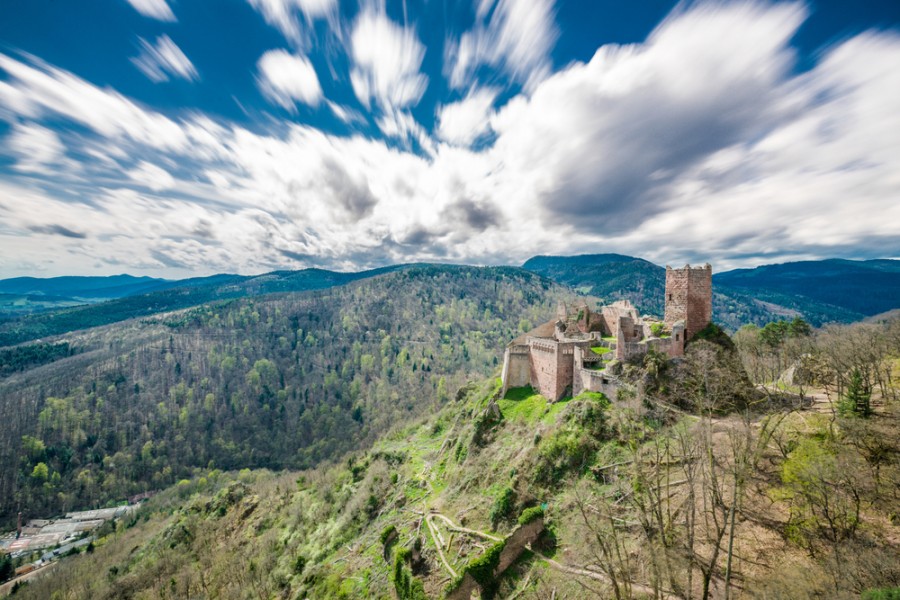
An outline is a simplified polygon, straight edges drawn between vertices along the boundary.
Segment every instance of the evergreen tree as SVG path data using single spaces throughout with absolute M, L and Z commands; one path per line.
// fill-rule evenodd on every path
M 849 410 L 858 415 L 866 417 L 871 414 L 871 408 L 870 404 L 871 394 L 868 389 L 864 386 L 861 374 L 858 369 L 854 369 L 851 374 L 851 378 L 844 396 L 844 402 Z

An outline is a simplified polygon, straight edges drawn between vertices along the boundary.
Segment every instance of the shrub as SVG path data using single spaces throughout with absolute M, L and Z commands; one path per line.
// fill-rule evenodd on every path
M 518 519 L 518 524 L 522 526 L 526 525 L 544 516 L 544 510 L 540 505 L 535 507 L 527 508 L 521 514 Z
M 490 517 L 492 528 L 496 529 L 498 524 L 508 518 L 512 512 L 515 503 L 516 493 L 512 488 L 506 486 L 502 491 L 495 499 L 490 512 Z
M 302 555 L 298 555 L 295 559 L 293 567 L 295 574 L 301 574 L 304 570 L 306 566 L 307 562 L 306 558 Z
M 499 584 L 494 576 L 494 572 L 499 563 L 500 556 L 505 546 L 505 541 L 500 541 L 488 549 L 479 557 L 470 562 L 466 567 L 464 571 L 470 574 L 481 587 L 483 600 L 491 600 L 496 594 Z
M 379 538 L 382 545 L 385 545 L 393 538 L 397 532 L 395 525 L 391 524 L 382 530 Z
M 900 587 L 895 587 L 893 588 L 883 588 L 867 590 L 862 593 L 861 600 L 900 600 Z

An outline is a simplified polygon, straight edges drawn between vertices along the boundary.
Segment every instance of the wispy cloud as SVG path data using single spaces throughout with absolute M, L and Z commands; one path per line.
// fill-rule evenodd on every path
M 141 50 L 139 55 L 130 59 L 135 66 L 150 79 L 157 83 L 168 81 L 171 76 L 191 81 L 199 80 L 199 75 L 195 67 L 179 47 L 166 35 L 159 36 L 154 45 L 143 38 L 139 38 Z
M 479 0 L 476 8 L 477 22 L 474 28 L 462 34 L 459 40 L 449 42 L 446 52 L 446 68 L 451 86 L 455 88 L 468 87 L 473 82 L 477 69 L 483 65 L 490 65 L 503 68 L 513 79 L 531 88 L 551 73 L 550 53 L 559 35 L 555 22 L 554 0 Z
M 52 174 L 53 165 L 58 164 L 64 157 L 65 148 L 57 134 L 48 128 L 32 123 L 26 124 L 16 124 L 6 141 L 7 149 L 18 158 L 15 169 L 25 172 Z
M 349 70 L 356 70 L 375 123 L 386 135 L 333 135 L 292 118 L 244 126 L 192 112 L 167 115 L 34 58 L 19 60 L 0 54 L 0 115 L 17 141 L 0 148 L 18 162 L 31 151 L 35 168 L 72 159 L 93 174 L 72 191 L 48 177 L 12 175 L 0 180 L 0 245 L 61 271 L 76 270 L 88 258 L 116 256 L 125 268 L 170 275 L 216 271 L 252 272 L 311 264 L 350 268 L 413 260 L 519 261 L 535 253 L 569 253 L 604 248 L 666 262 L 704 256 L 721 264 L 737 265 L 753 256 L 818 256 L 840 247 L 845 254 L 899 254 L 900 186 L 900 36 L 894 31 L 861 33 L 822 52 L 808 71 L 797 73 L 791 40 L 807 15 L 802 5 L 732 3 L 692 5 L 670 16 L 642 44 L 601 46 L 589 62 L 575 62 L 536 81 L 528 91 L 507 99 L 492 88 L 473 87 L 459 100 L 442 106 L 433 133 L 414 120 L 411 110 L 424 94 L 423 47 L 412 31 L 372 9 L 358 16 L 349 44 Z M 312 88 L 288 77 L 280 90 L 285 102 L 305 102 Z M 491 23 L 503 4 L 484 0 L 481 18 Z M 83 156 L 73 149 L 86 148 L 110 158 L 103 163 Z M 397 137 L 415 141 L 415 153 L 397 142 Z M 0 267 L 9 270 L 8 252 L 0 252 Z M 79 238 L 52 229 L 61 224 Z M 64 126 L 47 136 L 51 123 Z M 292 60 L 301 55 L 279 51 Z
M 302 40 L 300 24 L 298 17 L 301 13 L 308 24 L 317 19 L 325 18 L 336 22 L 337 0 L 247 0 L 260 13 L 268 24 L 276 28 L 290 41 L 298 43 Z
M 299 101 L 312 106 L 318 105 L 322 98 L 322 90 L 315 70 L 309 59 L 303 56 L 295 55 L 283 50 L 272 50 L 265 53 L 259 60 L 257 64 L 258 72 L 257 81 L 261 91 L 267 98 L 291 112 L 296 112 L 295 102 Z
M 449 142 L 464 145 L 469 145 L 477 138 L 488 131 L 490 127 L 490 117 L 494 101 L 499 91 L 492 88 L 478 88 L 470 91 L 464 99 L 443 106 L 439 109 L 437 134 L 442 139 Z
M 124 138 L 159 149 L 171 149 L 183 147 L 188 141 L 184 131 L 173 121 L 160 113 L 146 109 L 114 90 L 100 88 L 66 71 L 36 60 L 28 64 L 0 53 L 0 69 L 6 72 L 7 81 L 0 81 L 0 112 L 7 120 L 22 117 L 36 118 L 52 115 L 69 119 L 107 138 Z
M 355 94 L 362 104 L 368 107 L 373 99 L 382 109 L 401 108 L 416 104 L 421 98 L 428 84 L 428 77 L 420 72 L 425 50 L 412 28 L 401 26 L 389 19 L 383 11 L 373 6 L 367 6 L 358 16 L 352 30 L 350 45 L 353 67 L 351 71 L 351 80 Z
M 141 161 L 136 167 L 128 172 L 128 176 L 137 183 L 153 191 L 157 192 L 173 188 L 175 184 L 175 180 L 169 172 L 158 166 L 146 161 Z
M 153 18 L 162 21 L 173 22 L 177 20 L 171 9 L 165 0 L 127 0 L 131 6 L 135 8 L 140 14 L 146 17 Z

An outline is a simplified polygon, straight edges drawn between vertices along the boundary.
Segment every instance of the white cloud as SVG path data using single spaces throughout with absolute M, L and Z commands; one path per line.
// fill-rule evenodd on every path
M 19 158 L 15 166 L 18 171 L 52 174 L 50 167 L 64 158 L 65 149 L 58 135 L 46 127 L 31 123 L 32 124 L 16 124 L 6 141 L 6 148 L 14 155 Z
M 63 117 L 85 126 L 102 136 L 110 138 L 124 138 L 154 148 L 168 150 L 182 148 L 188 141 L 180 126 L 160 113 L 145 109 L 113 90 L 99 88 L 68 72 L 37 61 L 31 66 L 0 53 L 0 70 L 5 71 L 8 78 L 0 88 L 0 114 L 9 119 L 17 115 L 36 118 L 50 114 Z
M 363 122 L 366 120 L 359 113 L 347 107 L 330 101 L 326 101 L 329 108 L 338 119 L 347 124 L 358 122 Z
M 133 169 L 128 171 L 128 175 L 132 180 L 149 189 L 157 192 L 173 188 L 175 185 L 175 180 L 169 172 L 162 168 L 146 161 L 142 161 Z
M 494 4 L 492 0 L 480 0 L 477 6 L 476 15 L 479 21 L 473 29 L 462 34 L 458 42 L 449 44 L 445 58 L 451 86 L 455 88 L 467 87 L 473 80 L 475 71 L 482 65 L 501 67 L 514 79 L 531 89 L 550 73 L 550 53 L 559 34 L 555 22 L 554 0 L 499 0 L 488 21 L 484 21 Z
M 490 119 L 493 103 L 498 93 L 497 89 L 485 88 L 473 90 L 462 100 L 445 105 L 440 109 L 438 117 L 438 134 L 441 139 L 456 144 L 469 145 L 479 137 L 488 131 L 490 127 Z
M 297 12 L 302 13 L 307 22 L 312 23 L 315 19 L 324 18 L 336 21 L 337 0 L 249 0 L 251 6 L 263 15 L 266 22 L 270 25 L 277 28 L 288 40 L 297 43 L 301 41 L 301 32 Z
M 162 21 L 173 22 L 177 20 L 171 9 L 165 0 L 127 0 L 131 6 L 143 16 L 156 19 Z
M 295 101 L 299 101 L 312 106 L 318 105 L 322 98 L 322 90 L 314 68 L 308 58 L 292 54 L 280 49 L 266 52 L 258 61 L 257 66 L 259 73 L 257 80 L 259 86 L 264 95 L 272 101 L 295 113 Z
M 0 118 L 12 124 L 49 117 L 82 125 L 93 148 L 115 159 L 107 166 L 90 159 L 83 164 L 104 174 L 71 194 L 48 177 L 40 183 L 49 191 L 31 189 L 35 177 L 0 179 L 0 257 L 25 254 L 59 272 L 79 272 L 86 259 L 115 257 L 133 267 L 111 266 L 169 275 L 217 271 L 255 272 L 304 265 L 355 268 L 408 260 L 515 262 L 537 253 L 578 253 L 601 249 L 644 256 L 660 263 L 711 260 L 718 270 L 766 258 L 900 255 L 900 109 L 900 36 L 893 32 L 860 34 L 826 51 L 810 72 L 795 73 L 790 42 L 806 13 L 797 5 L 702 4 L 673 15 L 642 44 L 602 47 L 588 63 L 575 62 L 494 111 L 492 103 L 470 100 L 488 92 L 478 89 L 459 104 L 459 118 L 445 105 L 437 132 L 454 143 L 435 142 L 368 70 L 359 76 L 380 109 L 375 121 L 390 137 L 412 140 L 425 152 L 411 153 L 395 143 L 360 135 L 338 136 L 281 120 L 254 131 L 196 114 L 172 120 L 107 89 L 102 90 L 69 73 L 43 64 L 25 64 L 0 54 Z M 474 152 L 463 143 L 488 127 L 494 134 L 493 143 Z M 124 175 L 115 164 L 138 164 Z M 179 165 L 169 173 L 158 165 Z
M 168 81 L 170 75 L 190 81 L 198 80 L 199 75 L 195 67 L 178 46 L 165 34 L 157 38 L 155 46 L 143 38 L 139 38 L 141 49 L 139 56 L 130 59 L 135 66 L 151 80 L 157 83 Z
M 427 86 L 428 78 L 419 71 L 425 54 L 425 48 L 418 39 L 413 29 L 400 26 L 390 20 L 384 13 L 370 6 L 364 9 L 357 18 L 351 36 L 351 53 L 354 65 L 351 74 L 352 86 L 359 100 L 369 108 L 371 98 L 382 108 L 403 108 L 418 103 Z

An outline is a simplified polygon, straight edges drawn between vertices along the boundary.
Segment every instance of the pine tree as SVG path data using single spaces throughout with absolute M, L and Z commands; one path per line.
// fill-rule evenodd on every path
M 853 369 L 851 376 L 844 398 L 846 404 L 851 411 L 861 416 L 868 417 L 871 413 L 871 409 L 870 402 L 871 394 L 863 383 L 861 374 L 858 369 Z

